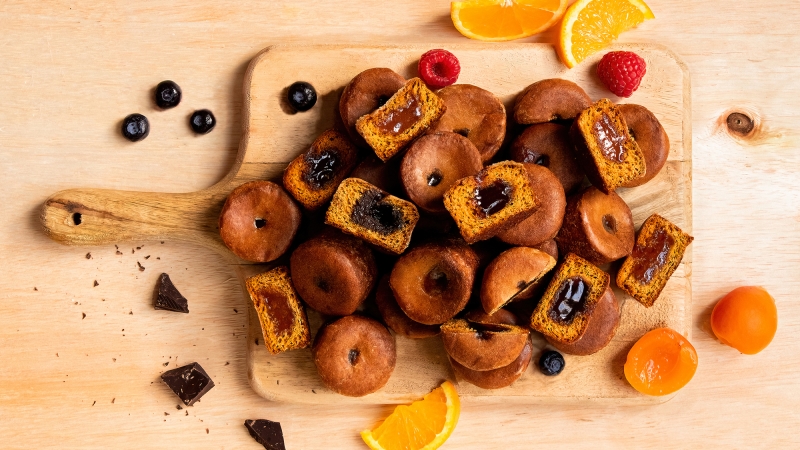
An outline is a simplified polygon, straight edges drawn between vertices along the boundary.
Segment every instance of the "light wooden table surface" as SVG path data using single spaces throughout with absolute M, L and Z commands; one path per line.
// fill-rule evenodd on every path
M 0 290 L 0 448 L 259 448 L 241 424 L 249 417 L 281 421 L 289 449 L 362 448 L 358 432 L 388 414 L 391 407 L 320 407 L 273 404 L 258 397 L 249 387 L 245 371 L 246 304 L 232 268 L 212 251 L 180 243 L 137 242 L 91 248 L 63 247 L 41 234 L 36 216 L 43 199 L 57 190 L 74 187 L 187 192 L 204 188 L 219 180 L 232 167 L 240 137 L 242 79 L 247 63 L 262 47 L 281 42 L 463 42 L 450 23 L 447 0 L 385 2 L 264 0 L 122 1 L 91 2 L 3 0 L 0 4 L 0 179 L 6 185 L 0 207 L 0 250 L 4 261 Z M 658 406 L 624 407 L 589 403 L 515 406 L 464 403 L 458 428 L 444 448 L 626 447 L 631 448 L 775 448 L 780 444 L 798 444 L 800 385 L 797 345 L 800 281 L 800 137 L 796 119 L 800 114 L 800 4 L 792 0 L 765 2 L 697 0 L 650 0 L 657 19 L 623 36 L 622 42 L 656 42 L 670 47 L 687 62 L 692 75 L 694 195 L 693 341 L 701 361 L 695 379 L 672 400 Z M 741 284 L 765 285 L 777 300 L 780 319 L 775 341 L 761 354 L 747 357 L 718 343 L 709 333 L 708 320 L 715 301 Z M 209 372 L 217 386 L 192 408 L 177 410 L 177 400 L 158 379 L 163 370 L 197 360 Z M 159 273 L 168 272 L 190 302 L 190 315 L 153 311 L 151 294 Z M 157 113 L 151 103 L 152 88 L 164 78 L 178 81 L 185 97 L 177 109 Z M 153 129 L 147 140 L 131 145 L 118 134 L 120 119 L 133 111 L 148 115 Z M 760 125 L 754 138 L 736 139 L 726 129 L 725 118 L 734 109 L 752 115 Z M 213 109 L 220 123 L 212 134 L 195 138 L 187 126 L 188 114 L 199 107 Z M 553 41 L 552 32 L 529 41 Z

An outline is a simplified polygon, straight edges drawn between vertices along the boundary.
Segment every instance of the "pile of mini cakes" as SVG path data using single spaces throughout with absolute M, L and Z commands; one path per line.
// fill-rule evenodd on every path
M 624 258 L 615 283 L 646 307 L 653 305 L 693 238 L 659 215 L 649 217 L 636 235 L 630 209 L 614 189 L 640 186 L 655 177 L 667 160 L 670 142 L 658 119 L 642 105 L 616 105 L 604 98 L 594 103 L 578 85 L 561 79 L 540 80 L 518 94 L 511 116 L 522 133 L 507 137 L 507 114 L 502 102 L 492 93 L 470 84 L 455 84 L 434 91 L 419 78 L 407 80 L 386 67 L 362 71 L 344 88 L 339 105 L 342 127 L 325 131 L 286 168 L 281 185 L 267 181 L 248 182 L 230 193 L 219 218 L 221 238 L 236 255 L 251 262 L 271 262 L 290 250 L 287 264 L 248 279 L 245 284 L 260 319 L 266 347 L 272 354 L 312 346 L 312 357 L 324 384 L 337 393 L 359 397 L 379 390 L 389 379 L 396 363 L 395 338 L 441 338 L 457 377 L 487 390 L 508 386 L 524 373 L 532 357 L 531 330 L 542 334 L 552 346 L 564 353 L 587 356 L 600 350 L 613 338 L 620 320 L 620 306 L 610 285 L 612 276 L 599 266 Z M 305 308 L 312 308 L 328 319 L 312 342 Z

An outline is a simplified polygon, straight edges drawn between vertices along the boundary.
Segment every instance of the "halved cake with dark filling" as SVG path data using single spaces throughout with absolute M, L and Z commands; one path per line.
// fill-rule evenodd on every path
M 288 350 L 304 348 L 310 345 L 310 331 L 305 310 L 293 286 L 286 267 L 281 266 L 264 273 L 245 279 L 245 286 L 256 310 L 262 330 L 265 345 L 272 355 Z
M 355 178 L 346 178 L 339 186 L 326 213 L 325 223 L 393 253 L 400 254 L 408 247 L 413 230 L 419 219 L 418 209 L 412 203 L 393 196 L 363 180 Z

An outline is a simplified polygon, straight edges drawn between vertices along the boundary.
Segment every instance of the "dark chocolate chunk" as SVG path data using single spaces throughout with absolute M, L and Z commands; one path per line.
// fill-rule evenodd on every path
M 244 423 L 252 437 L 267 450 L 285 450 L 285 445 L 282 430 L 280 423 L 262 419 L 254 420 L 250 419 Z
M 166 310 L 170 311 L 188 313 L 188 302 L 186 298 L 181 295 L 169 278 L 168 274 L 162 273 L 157 282 L 154 297 L 154 307 L 158 310 Z
M 183 402 L 186 406 L 190 406 L 200 399 L 204 395 L 215 385 L 208 375 L 197 362 L 165 372 L 160 376 L 167 385 Z

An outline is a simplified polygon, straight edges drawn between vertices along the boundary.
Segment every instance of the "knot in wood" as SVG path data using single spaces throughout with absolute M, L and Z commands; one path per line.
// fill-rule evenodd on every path
M 754 120 L 746 114 L 739 112 L 734 112 L 727 116 L 727 126 L 731 133 L 741 136 L 747 136 L 752 132 L 755 126 Z

